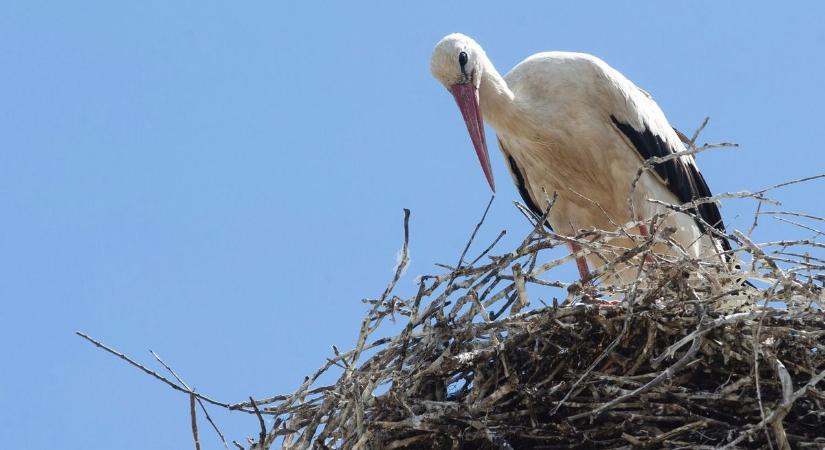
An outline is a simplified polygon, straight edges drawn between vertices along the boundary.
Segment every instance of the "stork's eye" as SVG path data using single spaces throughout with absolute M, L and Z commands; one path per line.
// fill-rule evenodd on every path
M 468 60 L 468 56 L 465 52 L 461 51 L 459 55 L 459 63 L 462 68 L 467 64 Z

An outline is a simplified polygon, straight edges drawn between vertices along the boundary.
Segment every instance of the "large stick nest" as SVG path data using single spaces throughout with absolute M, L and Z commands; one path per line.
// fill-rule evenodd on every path
M 420 277 L 416 294 L 404 299 L 391 294 L 407 262 L 407 236 L 396 275 L 382 296 L 372 300 L 355 348 L 345 354 L 338 351 L 292 394 L 232 406 L 239 409 L 258 406 L 277 421 L 253 447 L 410 449 L 541 448 L 823 448 L 825 444 L 825 316 L 820 309 L 823 301 L 823 261 L 812 256 L 823 247 L 814 239 L 755 244 L 745 233 L 735 232 L 727 237 L 739 244 L 740 270 L 691 258 L 675 247 L 671 257 L 650 249 L 663 245 L 678 247 L 664 226 L 646 238 L 632 236 L 638 243 L 631 249 L 612 247 L 609 240 L 638 224 L 628 224 L 616 233 L 589 231 L 572 238 L 557 235 L 538 225 L 543 218 L 532 217 L 535 228 L 516 250 L 465 263 L 466 248 L 458 264 L 440 275 Z M 574 241 L 611 261 L 622 261 L 638 274 L 633 283 L 607 288 L 592 287 L 589 280 L 570 284 L 544 279 L 551 269 L 570 261 L 572 256 L 541 263 L 541 252 Z M 533 309 L 528 307 L 533 290 L 555 288 L 564 295 Z M 372 336 L 389 319 L 406 325 L 398 335 L 376 339 Z M 316 386 L 317 377 L 336 366 L 342 374 L 332 386 Z M 620 267 L 610 263 L 593 275 L 604 279 Z M 745 276 L 761 280 L 759 289 L 737 282 Z M 611 305 L 599 299 L 619 299 Z
M 825 263 L 821 233 L 814 226 L 825 219 L 805 214 L 762 209 L 773 202 L 764 195 L 770 189 L 825 176 L 820 175 L 749 193 L 724 194 L 713 198 L 748 197 L 758 200 L 757 214 L 748 233 L 735 231 L 725 236 L 738 245 L 728 256 L 739 265 L 724 262 L 726 258 L 692 258 L 670 237 L 673 231 L 663 224 L 669 215 L 686 213 L 697 205 L 665 205 L 669 211 L 647 222 L 653 232 L 644 237 L 633 234 L 639 223 L 628 223 L 612 232 L 585 230 L 573 237 L 557 235 L 544 227 L 546 217 L 527 216 L 534 228 L 516 249 L 498 256 L 488 256 L 503 234 L 471 261 L 467 256 L 483 219 L 478 223 L 456 266 L 441 265 L 444 273 L 419 277 L 414 295 L 404 298 L 392 294 L 408 263 L 409 211 L 405 211 L 404 243 L 394 277 L 380 297 L 364 301 L 369 306 L 354 348 L 343 353 L 336 348 L 323 365 L 291 393 L 229 405 L 195 392 L 156 355 L 177 381 L 170 380 L 84 334 L 78 334 L 190 397 L 192 428 L 197 446 L 196 400 L 223 441 L 223 436 L 207 413 L 205 403 L 256 415 L 261 430 L 249 441 L 250 450 L 277 447 L 292 449 L 479 449 L 718 448 L 825 448 L 825 289 Z M 572 243 L 611 262 L 592 272 L 590 279 L 569 283 L 551 279 L 559 266 L 571 263 L 576 254 L 552 260 L 546 251 Z M 751 232 L 765 213 L 813 237 L 754 243 Z M 607 283 L 619 271 L 633 271 L 629 283 Z M 320 381 L 337 371 L 337 382 L 324 386 Z M 615 246 L 616 237 L 632 240 L 632 245 Z M 760 287 L 741 282 L 748 277 Z

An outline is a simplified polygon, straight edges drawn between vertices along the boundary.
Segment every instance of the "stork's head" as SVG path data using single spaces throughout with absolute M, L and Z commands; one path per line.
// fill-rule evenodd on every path
M 431 63 L 431 71 L 434 77 L 452 93 L 460 109 L 486 178 L 492 190 L 495 191 L 495 187 L 486 142 L 481 111 L 479 105 L 479 88 L 484 66 L 483 62 L 486 57 L 481 47 L 473 39 L 458 33 L 454 33 L 443 38 L 436 46 L 433 52 Z

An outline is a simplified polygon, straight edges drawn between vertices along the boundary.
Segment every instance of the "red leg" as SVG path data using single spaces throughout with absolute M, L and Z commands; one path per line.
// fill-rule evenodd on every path
M 620 302 L 616 300 L 606 300 L 598 299 L 599 295 L 592 285 L 592 280 L 590 280 L 590 273 L 586 259 L 583 255 L 576 257 L 576 262 L 579 273 L 582 280 L 589 280 L 587 283 L 583 283 L 584 291 L 589 291 L 589 295 L 595 298 L 600 302 L 612 305 L 618 304 Z M 569 242 L 568 245 L 572 254 L 577 253 L 582 250 L 581 246 L 573 242 Z
M 582 280 L 589 278 L 590 273 L 588 267 L 587 262 L 584 256 L 576 256 L 576 262 L 579 273 Z M 569 242 L 568 245 L 572 254 L 577 253 L 582 250 L 581 246 L 573 242 Z
M 640 235 L 645 238 L 649 237 L 650 233 L 648 228 L 645 222 L 640 219 L 639 230 Z M 651 263 L 653 262 L 653 257 L 649 254 L 648 253 L 645 257 L 646 262 Z
M 649 232 L 647 225 L 643 222 L 641 222 L 639 226 L 639 231 L 641 236 L 643 237 L 647 237 L 650 235 Z
M 593 280 L 590 280 L 590 273 L 586 259 L 584 256 L 576 256 L 576 264 L 582 281 L 589 280 L 585 283 L 581 283 L 587 297 L 595 298 L 600 302 L 615 305 L 619 301 L 606 301 L 598 298 L 599 296 L 593 285 Z M 568 245 L 572 254 L 578 253 L 582 250 L 581 246 L 573 242 L 569 242 Z

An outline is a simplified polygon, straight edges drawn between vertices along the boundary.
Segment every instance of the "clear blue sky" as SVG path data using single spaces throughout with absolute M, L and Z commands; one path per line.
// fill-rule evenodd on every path
M 402 207 L 412 209 L 412 264 L 399 289 L 409 293 L 416 275 L 434 271 L 433 262 L 454 262 L 490 195 L 453 98 L 428 74 L 431 47 L 446 33 L 460 30 L 478 40 L 502 73 L 530 54 L 544 50 L 584 51 L 600 56 L 654 95 L 674 125 L 690 133 L 706 115 L 713 117 L 704 141 L 736 141 L 742 148 L 701 154 L 698 162 L 714 191 L 755 189 L 784 180 L 823 172 L 825 39 L 824 3 L 786 4 L 773 10 L 748 2 L 542 2 L 518 8 L 483 2 L 328 3 L 290 2 L 69 2 L 5 1 L 0 8 L 0 448 L 191 449 L 187 399 L 75 337 L 73 331 L 83 330 L 150 364 L 149 348 L 157 351 L 200 391 L 227 401 L 290 391 L 331 354 L 330 345 L 351 346 L 365 308 L 359 299 L 380 294 L 389 279 L 400 244 Z M 511 231 L 505 246 L 526 234 L 527 225 L 510 204 L 519 197 L 491 140 L 499 191 L 480 241 L 486 245 L 501 228 Z M 789 209 L 824 214 L 822 182 L 776 193 Z M 229 438 L 241 440 L 258 429 L 254 417 L 213 412 Z M 731 227 L 747 228 L 754 204 L 731 201 L 722 210 Z M 779 228 L 768 221 L 756 236 L 762 240 L 776 238 Z M 220 446 L 204 423 L 200 426 L 206 449 Z M 557 276 L 572 279 L 572 267 Z

